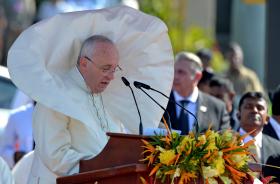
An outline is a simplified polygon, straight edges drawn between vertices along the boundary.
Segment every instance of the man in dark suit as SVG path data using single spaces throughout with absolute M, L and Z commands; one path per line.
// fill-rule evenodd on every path
M 245 143 L 252 139 L 255 139 L 255 144 L 250 151 L 254 151 L 255 155 L 255 158 L 259 163 L 272 165 L 280 167 L 280 142 L 273 138 L 262 133 L 263 127 L 267 122 L 268 118 L 267 109 L 267 104 L 263 94 L 259 92 L 246 92 L 241 98 L 239 104 L 239 111 L 237 115 L 240 122 L 240 129 L 239 131 L 241 135 L 247 133 L 251 132 L 249 136 L 244 139 Z M 264 176 L 273 176 L 278 177 L 272 181 L 280 182 L 280 169 L 268 166 L 263 166 L 262 169 Z
M 236 116 L 237 111 L 234 106 L 233 104 L 235 95 L 235 91 L 234 90 L 233 85 L 230 80 L 227 79 L 219 76 L 216 76 L 212 78 L 209 83 L 209 94 L 210 94 L 215 97 L 222 100 L 226 104 L 226 108 L 230 116 L 230 125 L 232 129 L 236 131 L 240 128 L 240 124 Z
M 181 134 L 187 134 L 192 129 L 195 122 L 195 118 L 189 113 L 188 113 L 181 108 L 175 105 L 174 100 L 182 105 L 195 115 L 198 121 L 200 131 L 204 131 L 208 129 L 211 124 L 213 130 L 225 129 L 230 127 L 229 122 L 229 117 L 223 102 L 213 97 L 198 90 L 197 85 L 202 76 L 202 64 L 200 59 L 194 54 L 187 52 L 182 52 L 177 54 L 175 60 L 175 72 L 173 85 L 173 89 L 170 96 L 170 100 L 167 106 L 167 111 L 170 116 L 171 124 L 172 128 L 178 130 L 182 130 Z M 168 117 L 166 112 L 164 117 Z
M 265 125 L 263 131 L 263 133 L 268 135 L 278 140 L 280 140 L 280 85 L 279 85 L 272 95 L 271 99 L 272 101 L 272 117 L 270 117 L 268 124 Z

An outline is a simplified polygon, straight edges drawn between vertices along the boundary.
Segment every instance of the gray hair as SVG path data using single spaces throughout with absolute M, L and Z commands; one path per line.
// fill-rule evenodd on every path
M 200 59 L 198 56 L 192 53 L 188 52 L 179 52 L 175 57 L 175 62 L 186 61 L 190 62 L 191 66 L 190 64 L 190 69 L 192 73 L 192 75 L 193 77 L 196 73 L 201 72 L 202 72 L 203 69 L 201 60 Z
M 112 40 L 111 40 L 105 36 L 101 35 L 94 35 L 90 37 L 85 40 L 82 45 L 79 55 L 78 62 L 76 63 L 79 63 L 79 58 L 82 57 L 90 55 L 92 55 L 93 50 L 96 43 L 101 42 L 105 42 L 109 43 L 113 45 L 114 44 Z

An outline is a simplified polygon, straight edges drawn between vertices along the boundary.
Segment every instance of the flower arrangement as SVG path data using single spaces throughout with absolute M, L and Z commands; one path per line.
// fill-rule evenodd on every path
M 181 184 L 190 182 L 202 178 L 207 183 L 222 183 L 229 184 L 234 183 L 238 184 L 243 182 L 248 177 L 254 176 L 254 173 L 248 168 L 248 162 L 251 158 L 252 153 L 248 152 L 248 147 L 253 144 L 253 140 L 243 144 L 243 140 L 248 134 L 242 136 L 230 130 L 226 130 L 221 132 L 216 132 L 209 129 L 203 134 L 198 134 L 191 131 L 189 135 L 181 136 L 176 132 L 172 132 L 172 134 L 169 129 L 167 136 L 157 135 L 152 137 L 150 142 L 143 140 L 145 151 L 142 153 L 145 155 L 143 161 L 147 161 L 149 166 L 152 168 L 149 176 L 154 176 L 162 182 L 165 182 L 167 178 L 172 184 L 175 181 Z

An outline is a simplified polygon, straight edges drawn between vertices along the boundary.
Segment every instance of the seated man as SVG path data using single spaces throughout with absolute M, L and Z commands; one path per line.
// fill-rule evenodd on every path
M 255 141 L 255 149 L 251 150 L 255 152 L 255 160 L 262 164 L 267 164 L 274 165 L 280 167 L 280 142 L 273 138 L 262 133 L 263 128 L 265 124 L 267 124 L 268 117 L 267 110 L 267 103 L 265 99 L 263 94 L 259 92 L 247 92 L 241 97 L 239 105 L 239 111 L 237 116 L 240 121 L 240 129 L 239 131 L 241 135 L 247 133 L 251 132 L 249 136 L 245 138 L 244 142 L 248 142 L 249 140 L 254 139 Z M 265 177 L 266 176 L 273 176 L 278 177 L 272 181 L 280 183 L 280 170 L 276 168 L 269 166 L 263 166 L 262 170 Z

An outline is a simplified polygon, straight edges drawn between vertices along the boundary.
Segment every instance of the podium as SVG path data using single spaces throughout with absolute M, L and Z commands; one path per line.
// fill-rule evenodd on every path
M 142 139 L 149 141 L 150 137 L 146 136 L 134 135 L 128 134 L 110 133 L 106 133 L 110 137 L 108 142 L 100 154 L 93 158 L 89 160 L 81 160 L 79 173 L 74 175 L 62 177 L 57 178 L 57 184 L 124 184 L 142 184 L 140 177 L 144 177 L 147 182 L 159 184 L 160 181 L 155 182 L 152 176 L 150 179 L 148 176 L 150 171 L 146 164 L 141 163 L 140 160 L 144 158 L 143 151 L 144 151 Z M 200 184 L 204 183 L 203 179 L 199 178 L 198 180 L 190 183 L 195 183 Z M 249 179 L 242 183 L 252 183 Z M 257 171 L 261 168 L 258 167 L 251 170 Z M 170 183 L 167 178 L 166 183 Z
M 57 178 L 57 184 L 110 184 L 114 183 L 129 184 L 138 184 L 142 183 L 139 177 L 148 178 L 149 171 L 146 165 L 139 161 L 145 157 L 142 154 L 144 150 L 143 145 L 141 139 L 149 140 L 149 136 L 144 136 L 128 134 L 110 133 L 106 133 L 110 137 L 108 142 L 100 154 L 93 158 L 89 160 L 81 160 L 79 174 Z

